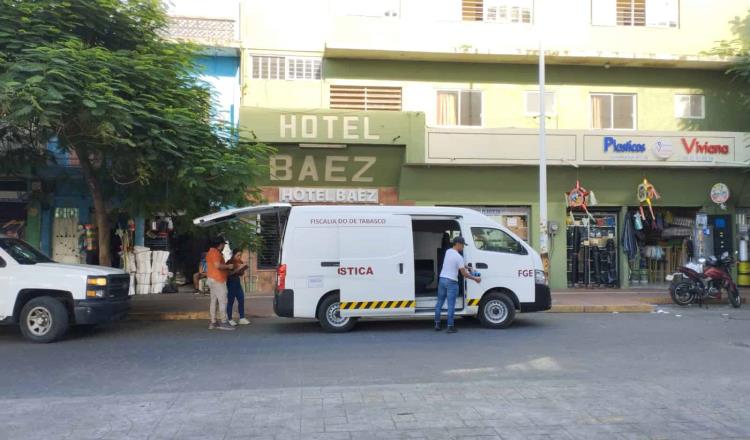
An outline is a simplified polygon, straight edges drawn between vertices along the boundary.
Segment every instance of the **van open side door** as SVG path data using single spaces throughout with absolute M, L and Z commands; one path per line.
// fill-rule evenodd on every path
M 411 216 L 388 214 L 364 213 L 348 215 L 339 222 L 339 239 L 340 259 L 338 271 L 339 277 L 341 307 L 340 312 L 342 316 L 368 316 L 413 314 L 415 310 L 414 271 L 414 259 L 412 221 Z

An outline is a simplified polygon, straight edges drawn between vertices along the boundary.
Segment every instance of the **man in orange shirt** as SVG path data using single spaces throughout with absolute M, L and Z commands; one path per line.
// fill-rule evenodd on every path
M 223 258 L 222 251 L 225 245 L 225 240 L 220 237 L 215 237 L 211 243 L 211 247 L 206 255 L 207 271 L 207 280 L 210 292 L 210 318 L 209 329 L 230 330 L 230 331 L 235 329 L 228 323 L 226 314 L 227 302 L 227 278 L 228 274 L 233 268 L 232 264 L 227 264 Z M 218 302 L 219 321 L 216 320 L 216 310 Z

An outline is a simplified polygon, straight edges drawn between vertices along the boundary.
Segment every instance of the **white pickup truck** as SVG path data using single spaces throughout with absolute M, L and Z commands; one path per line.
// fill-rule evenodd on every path
M 62 337 L 71 325 L 93 325 L 124 318 L 129 310 L 129 275 L 121 270 L 98 266 L 58 264 L 24 241 L 0 235 L 0 324 L 19 325 L 23 336 L 34 342 L 45 343 L 54 341 Z

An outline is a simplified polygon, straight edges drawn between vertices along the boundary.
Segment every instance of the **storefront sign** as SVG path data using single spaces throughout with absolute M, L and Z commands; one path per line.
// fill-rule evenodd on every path
M 669 140 L 659 139 L 654 143 L 653 150 L 654 155 L 659 159 L 663 160 L 667 160 L 673 155 L 674 151 L 673 145 Z
M 308 181 L 315 182 L 323 181 L 328 182 L 358 182 L 371 183 L 375 179 L 371 174 L 371 169 L 377 162 L 377 158 L 373 156 L 357 156 L 351 157 L 339 155 L 324 155 L 324 166 L 316 164 L 315 155 L 305 155 L 303 161 L 295 167 L 293 155 L 285 155 L 280 154 L 270 157 L 270 180 L 275 181 L 287 181 L 296 180 L 300 182 Z
M 710 197 L 713 202 L 717 204 L 722 205 L 727 202 L 730 196 L 730 192 L 728 186 L 723 183 L 716 183 L 711 189 L 710 193 Z
M 689 140 L 686 138 L 682 138 L 681 141 L 687 154 L 693 154 L 723 155 L 728 155 L 730 151 L 729 145 L 723 144 L 712 144 L 707 141 L 702 142 L 696 138 L 693 138 Z
M 379 201 L 379 191 L 375 188 L 317 188 L 295 187 L 279 187 L 279 201 L 291 203 L 317 203 L 358 204 L 377 204 Z
M 308 110 L 276 109 L 243 106 L 240 110 L 240 127 L 247 127 L 258 141 L 272 144 L 283 143 L 330 144 L 350 145 L 355 144 L 382 145 L 407 145 L 414 141 L 423 142 L 425 122 L 423 112 L 364 111 L 329 109 L 312 109 Z
M 303 148 L 295 144 L 275 146 L 277 152 L 269 157 L 267 178 L 261 184 L 271 186 L 304 187 L 385 187 L 398 185 L 401 169 L 404 159 L 404 148 L 399 146 L 350 145 L 343 148 L 319 148 L 315 147 Z
M 642 143 L 633 142 L 632 140 L 623 141 L 619 144 L 617 139 L 608 135 L 607 137 L 604 137 L 604 151 L 605 153 L 609 151 L 620 153 L 642 153 L 646 151 L 646 144 Z
M 28 193 L 24 191 L 0 191 L 0 202 L 25 202 L 28 198 Z
M 731 137 L 673 136 L 623 135 L 583 135 L 584 162 L 637 162 L 646 165 L 650 163 L 665 163 L 687 165 L 697 162 L 735 161 L 735 138 Z
M 300 137 L 306 139 L 334 139 L 334 135 L 338 132 L 344 140 L 357 140 L 362 139 L 376 141 L 380 139 L 379 135 L 370 132 L 370 118 L 366 116 L 362 117 L 358 116 L 346 116 L 328 115 L 324 116 L 312 115 L 281 114 L 279 125 L 279 137 L 283 139 Z

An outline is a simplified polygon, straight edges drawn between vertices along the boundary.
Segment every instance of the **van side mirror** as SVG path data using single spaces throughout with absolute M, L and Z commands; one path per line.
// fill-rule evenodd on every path
M 0 256 L 0 268 L 2 268 L 6 267 L 6 263 Z

